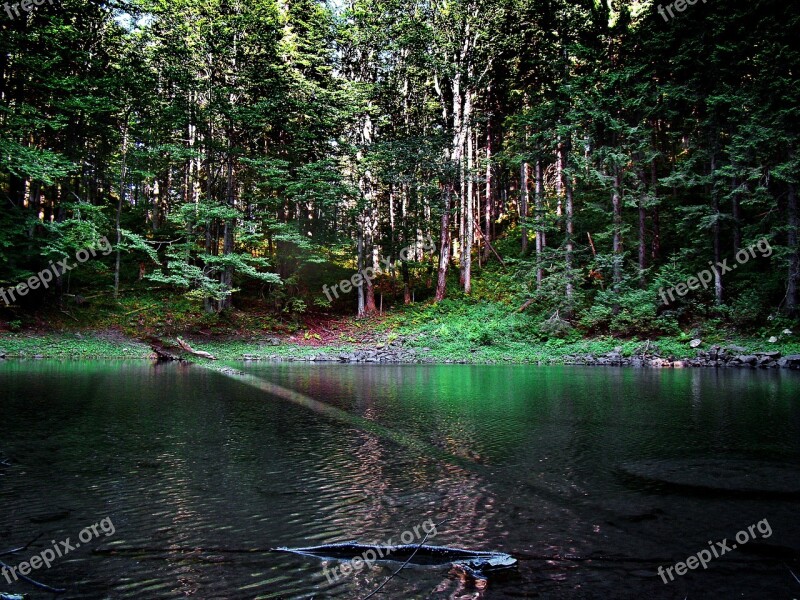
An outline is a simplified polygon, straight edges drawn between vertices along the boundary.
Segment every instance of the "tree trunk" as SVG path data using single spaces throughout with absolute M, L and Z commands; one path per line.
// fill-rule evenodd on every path
M 452 185 L 448 184 L 443 187 L 444 197 L 444 206 L 441 218 L 440 244 L 438 274 L 435 298 L 437 303 L 445 298 L 446 292 L 447 273 L 450 257 L 450 219 L 451 203 Z
M 568 314 L 572 315 L 573 287 L 573 273 L 572 271 L 574 242 L 573 238 L 574 234 L 574 219 L 573 188 L 569 171 L 569 154 L 571 150 L 570 142 L 568 141 L 561 146 L 562 157 L 561 161 L 563 166 L 562 172 L 565 195 L 565 251 L 566 289 L 566 297 L 569 307 Z
M 543 178 L 544 176 L 541 158 L 537 158 L 535 170 L 535 195 L 534 199 L 535 205 L 536 237 L 536 261 L 537 267 L 536 272 L 537 290 L 541 287 L 543 275 L 542 263 L 543 253 L 546 243 L 543 223 L 544 219 L 543 210 L 543 193 L 544 189 Z
M 474 215 L 473 204 L 474 186 L 472 174 L 473 164 L 473 140 L 470 126 L 468 125 L 466 140 L 467 146 L 467 158 L 466 173 L 467 181 L 465 199 L 465 218 L 462 263 L 464 276 L 464 293 L 468 295 L 471 293 L 471 257 L 474 232 Z M 468 93 L 467 106 L 471 105 L 471 94 Z
M 613 240 L 612 244 L 613 258 L 613 277 L 614 291 L 618 295 L 620 291 L 620 285 L 622 278 L 622 263 L 621 259 L 622 247 L 621 228 L 622 222 L 621 176 L 619 167 L 615 165 L 614 170 L 612 197 L 613 231 Z M 619 311 L 618 303 L 614 308 L 615 312 Z
M 716 157 L 712 155 L 711 164 L 711 175 L 710 192 L 712 197 L 712 201 L 714 217 L 714 223 L 712 227 L 713 243 L 713 252 L 715 265 L 721 261 L 721 238 L 720 215 L 720 206 L 715 184 L 716 164 Z M 715 277 L 715 297 L 717 306 L 723 304 L 723 285 L 722 276 L 719 267 L 713 269 Z
M 640 173 L 640 179 L 642 188 L 639 196 L 638 209 L 638 262 L 640 283 L 640 287 L 644 289 L 646 287 L 645 270 L 647 267 L 647 235 L 646 224 L 647 210 L 646 206 L 647 190 L 647 185 L 645 173 Z
M 404 288 L 404 304 L 407 305 L 411 304 L 411 299 L 410 278 L 408 266 L 407 261 L 403 260 L 401 262 L 401 268 L 403 280 Z
M 363 216 L 359 219 L 359 223 L 357 235 L 357 266 L 359 274 L 363 272 L 364 264 L 364 221 Z M 357 287 L 357 318 L 364 318 L 365 314 L 365 297 L 363 280 L 362 279 Z
M 654 263 L 660 259 L 660 208 L 658 202 L 658 189 L 657 166 L 655 160 L 651 164 L 651 181 L 652 195 L 654 202 L 652 209 L 652 252 L 651 256 Z
M 788 221 L 787 244 L 790 250 L 789 257 L 789 266 L 786 308 L 790 316 L 796 316 L 798 312 L 798 285 L 800 282 L 800 253 L 798 249 L 798 228 L 800 225 L 800 220 L 798 216 L 797 192 L 795 183 L 789 183 L 788 188 L 788 202 L 787 206 L 788 214 Z
M 741 211 L 739 193 L 739 187 L 735 176 L 732 181 L 732 207 L 733 229 L 733 253 L 736 254 L 741 248 L 742 241 L 741 224 Z
M 491 142 L 492 142 L 490 125 L 488 125 L 486 136 L 486 174 L 485 203 L 485 228 L 484 239 L 486 243 L 484 250 L 484 263 L 488 261 L 490 250 L 489 245 L 492 241 L 491 232 L 491 226 L 493 215 L 492 186 L 492 176 L 491 159 L 492 155 Z
M 236 205 L 235 161 L 232 150 L 233 146 L 232 134 L 232 130 L 229 134 L 229 147 L 227 161 L 227 175 L 226 198 L 227 205 L 232 208 Z M 236 222 L 235 219 L 229 219 L 224 222 L 223 237 L 223 256 L 227 256 L 233 253 L 234 249 L 234 234 Z M 225 266 L 220 277 L 220 282 L 224 285 L 226 290 L 231 290 L 233 286 L 233 266 Z M 219 311 L 232 307 L 232 296 L 230 293 L 219 301 Z
M 520 173 L 519 180 L 520 190 L 519 213 L 519 217 L 521 233 L 521 251 L 524 256 L 527 252 L 528 246 L 527 223 L 528 205 L 528 162 L 523 162 L 520 166 Z
M 125 189 L 127 150 L 128 138 L 127 115 L 125 115 L 126 122 L 123 125 L 122 150 L 122 156 L 120 176 L 120 183 L 115 223 L 116 235 L 116 250 L 114 280 L 114 299 L 118 298 L 120 278 L 121 254 L 120 246 L 121 244 L 121 214 L 125 193 Z

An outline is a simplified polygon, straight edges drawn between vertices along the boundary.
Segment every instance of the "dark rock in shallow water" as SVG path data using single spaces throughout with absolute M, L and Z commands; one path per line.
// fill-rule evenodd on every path
M 622 474 L 652 483 L 695 492 L 713 492 L 724 494 L 747 496 L 769 496 L 793 498 L 800 498 L 800 470 L 797 466 L 786 463 L 747 460 L 703 459 L 689 460 L 649 460 L 626 463 L 619 466 L 619 470 Z

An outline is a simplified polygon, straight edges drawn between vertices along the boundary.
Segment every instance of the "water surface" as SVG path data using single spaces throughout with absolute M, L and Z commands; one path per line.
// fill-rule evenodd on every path
M 2 559 L 12 565 L 108 516 L 115 523 L 114 535 L 93 540 L 32 576 L 46 583 L 70 588 L 63 598 L 363 598 L 391 573 L 391 566 L 377 566 L 331 584 L 325 577 L 322 562 L 267 552 L 275 546 L 302 546 L 347 540 L 381 543 L 431 519 L 440 524 L 430 543 L 509 552 L 521 559 L 518 575 L 480 588 L 448 568 L 405 571 L 386 585 L 380 598 L 792 598 L 800 595 L 798 552 L 797 496 L 747 493 L 715 488 L 720 476 L 707 467 L 692 475 L 711 489 L 692 489 L 629 476 L 624 466 L 653 460 L 666 465 L 753 465 L 785 475 L 800 467 L 800 379 L 795 373 L 733 370 L 643 370 L 610 368 L 440 365 L 330 365 L 246 363 L 238 369 L 338 409 L 333 413 L 281 398 L 230 377 L 195 366 L 121 362 L 8 361 L 0 363 L 1 456 L 12 466 L 0 468 L 0 550 L 20 545 L 41 533 L 43 537 L 27 553 Z M 655 572 L 659 565 L 667 567 L 766 518 L 772 532 L 666 585 Z M 51 598 L 25 583 L 9 585 L 0 577 L 0 590 Z M 363 418 L 381 427 L 365 429 Z

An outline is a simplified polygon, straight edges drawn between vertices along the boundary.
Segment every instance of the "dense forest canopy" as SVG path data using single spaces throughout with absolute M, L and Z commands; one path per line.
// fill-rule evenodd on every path
M 300 312 L 330 305 L 365 316 L 378 311 L 377 293 L 396 303 L 458 296 L 525 305 L 532 320 L 590 331 L 669 331 L 696 318 L 717 319 L 744 327 L 797 315 L 800 272 L 797 195 L 800 133 L 798 5 L 784 0 L 737 0 L 666 4 L 623 0 L 358 0 L 327 4 L 311 0 L 61 0 L 0 12 L 0 285 L 7 289 L 106 236 L 115 250 L 56 278 L 49 288 L 19 298 L 12 310 L 60 301 L 65 292 L 90 288 L 120 295 L 154 283 L 186 294 L 209 312 L 225 311 L 250 293 L 282 312 Z M 322 288 L 368 267 L 381 275 L 362 278 L 352 293 L 331 297 Z M 687 295 L 665 293 L 708 268 L 711 277 Z M 474 272 L 500 271 L 494 291 L 474 285 Z

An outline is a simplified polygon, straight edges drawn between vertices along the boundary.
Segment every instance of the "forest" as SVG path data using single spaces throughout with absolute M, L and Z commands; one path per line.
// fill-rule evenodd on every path
M 656 3 L 634 0 L 366 0 L 320 2 L 312 0 L 60 0 L 54 2 L 7 4 L 0 18 L 0 289 L 18 291 L 0 302 L 0 326 L 12 329 L 50 322 L 93 324 L 105 317 L 139 329 L 142 313 L 211 323 L 251 311 L 270 316 L 259 323 L 295 323 L 329 314 L 367 319 L 414 304 L 439 314 L 465 314 L 484 329 L 472 341 L 489 344 L 509 334 L 527 340 L 592 336 L 665 336 L 722 330 L 777 334 L 797 324 L 800 274 L 797 197 L 800 123 L 798 92 L 800 9 L 792 2 L 765 0 Z M 51 266 L 82 253 L 85 259 L 68 272 Z M 52 281 L 34 291 L 44 271 Z M 109 251 L 94 251 L 101 239 Z

